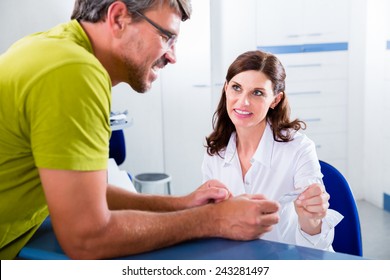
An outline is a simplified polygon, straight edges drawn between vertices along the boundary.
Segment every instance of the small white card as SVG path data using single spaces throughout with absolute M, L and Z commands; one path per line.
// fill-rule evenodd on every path
M 285 194 L 279 199 L 279 203 L 281 204 L 285 204 L 296 200 L 299 195 L 305 190 L 303 189 L 299 189 Z

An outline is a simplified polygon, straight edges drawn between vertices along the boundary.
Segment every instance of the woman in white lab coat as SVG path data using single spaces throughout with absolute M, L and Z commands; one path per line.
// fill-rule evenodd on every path
M 284 68 L 275 55 L 258 51 L 250 51 L 239 56 L 229 67 L 220 102 L 213 118 L 213 131 L 206 139 L 207 150 L 202 166 L 203 180 L 218 179 L 228 186 L 233 195 L 261 193 L 268 199 L 280 201 L 281 207 L 279 212 L 280 222 L 270 231 L 261 238 L 270 240 L 332 251 L 334 228 L 343 217 L 337 212 L 329 209 L 329 196 L 324 187 L 314 143 L 298 130 L 305 128 L 305 123 L 299 120 L 290 120 L 290 110 L 285 91 L 285 80 L 286 76 Z

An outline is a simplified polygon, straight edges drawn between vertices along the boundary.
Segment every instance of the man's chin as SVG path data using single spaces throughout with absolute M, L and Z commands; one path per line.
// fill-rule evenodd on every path
M 135 91 L 139 93 L 144 93 L 150 90 L 151 86 L 151 84 L 137 84 L 135 85 L 129 82 L 128 81 L 128 85 Z

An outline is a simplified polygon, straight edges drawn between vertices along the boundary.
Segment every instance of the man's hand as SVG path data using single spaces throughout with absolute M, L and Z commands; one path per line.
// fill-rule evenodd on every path
M 257 194 L 259 195 L 243 195 L 229 199 L 214 206 L 215 214 L 219 215 L 216 226 L 220 229 L 220 237 L 238 240 L 250 240 L 258 238 L 267 232 L 271 231 L 273 226 L 278 223 L 279 219 L 278 211 L 280 206 L 276 201 L 267 200 L 263 195 Z

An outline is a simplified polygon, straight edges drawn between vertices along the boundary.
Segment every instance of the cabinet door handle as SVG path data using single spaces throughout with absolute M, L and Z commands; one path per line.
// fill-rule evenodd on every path
M 292 34 L 285 36 L 288 38 L 298 38 L 302 36 L 303 35 L 297 34 Z
M 306 34 L 306 36 L 311 37 L 316 37 L 323 36 L 323 33 L 308 33 L 310 34 Z
M 196 84 L 194 85 L 193 86 L 193 87 L 198 88 L 206 88 L 211 86 L 207 84 Z
M 294 96 L 301 95 L 316 95 L 321 94 L 321 91 L 303 91 L 299 92 L 289 92 L 288 94 L 289 96 L 296 95 Z
M 308 119 L 303 119 L 303 121 L 308 122 L 320 122 L 321 120 L 321 118 L 306 118 Z
M 314 63 L 310 64 L 294 64 L 286 66 L 289 68 L 300 68 L 315 67 L 322 67 L 322 64 L 320 63 Z

